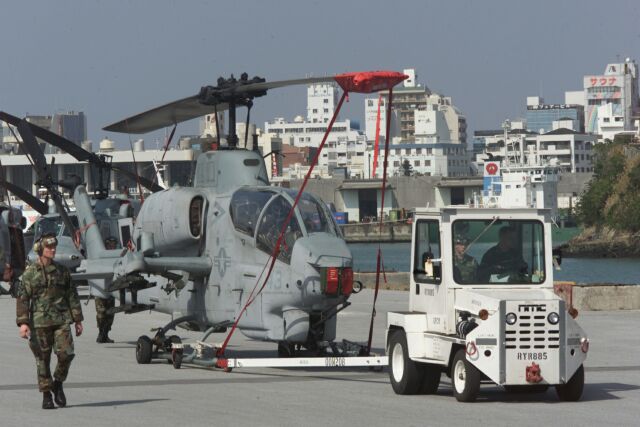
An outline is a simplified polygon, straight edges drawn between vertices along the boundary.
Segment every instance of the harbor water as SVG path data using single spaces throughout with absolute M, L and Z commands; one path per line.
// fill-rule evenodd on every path
M 580 283 L 640 284 L 640 259 L 622 258 L 563 258 L 561 269 L 554 271 L 554 280 L 567 281 L 573 281 Z M 386 271 L 395 271 L 406 272 L 410 271 L 410 243 L 387 243 L 378 245 L 373 243 L 348 244 L 354 259 L 354 271 L 369 272 L 376 272 L 376 261 L 378 246 L 382 248 L 384 267 Z

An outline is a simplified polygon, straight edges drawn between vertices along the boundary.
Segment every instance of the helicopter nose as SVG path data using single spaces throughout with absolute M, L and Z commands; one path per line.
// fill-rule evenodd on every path
M 293 251 L 300 251 L 303 255 L 308 263 L 316 267 L 352 267 L 352 255 L 344 240 L 328 233 L 314 233 L 309 236 L 298 239 Z

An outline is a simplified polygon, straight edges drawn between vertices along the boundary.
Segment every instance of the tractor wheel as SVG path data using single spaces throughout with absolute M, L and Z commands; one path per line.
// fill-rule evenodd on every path
M 424 375 L 420 390 L 420 394 L 433 394 L 437 393 L 440 382 L 442 372 L 442 368 L 440 366 L 433 364 L 422 364 L 424 372 Z
M 152 341 L 148 336 L 144 335 L 138 338 L 136 346 L 136 359 L 139 364 L 147 364 L 151 362 L 152 356 Z
M 556 391 L 560 400 L 563 401 L 576 401 L 580 400 L 583 392 L 584 384 L 584 369 L 582 364 L 567 383 L 563 384 L 556 385 Z
M 403 330 L 397 330 L 391 333 L 389 341 L 389 376 L 392 387 L 395 393 L 402 395 L 417 394 L 423 382 L 424 374 L 424 366 L 409 359 L 409 353 L 405 333 Z
M 475 401 L 479 392 L 481 379 L 482 376 L 479 370 L 466 359 L 465 348 L 460 348 L 455 355 L 451 369 L 451 376 L 454 396 L 458 401 L 465 402 L 471 402 Z

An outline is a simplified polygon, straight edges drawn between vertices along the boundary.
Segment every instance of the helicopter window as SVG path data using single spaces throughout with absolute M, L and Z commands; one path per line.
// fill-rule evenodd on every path
M 243 162 L 245 166 L 259 166 L 260 163 L 258 159 L 245 159 Z
M 41 217 L 36 223 L 34 238 L 37 240 L 42 235 L 46 233 L 53 233 L 58 236 L 60 230 L 62 226 L 62 222 L 61 217 L 57 216 L 55 217 Z
M 79 225 L 77 216 L 68 216 L 71 221 L 75 229 L 79 228 Z M 65 225 L 63 229 L 63 236 L 67 236 L 69 237 L 71 236 L 70 231 Z M 64 225 L 64 223 L 61 218 L 59 220 L 61 223 L 61 225 Z
M 277 196 L 267 207 L 260 220 L 257 236 L 256 245 L 259 249 L 271 254 L 277 241 L 285 221 L 291 209 L 291 204 L 281 196 Z M 294 215 L 290 221 L 285 232 L 284 237 L 278 259 L 289 264 L 291 258 L 292 250 L 296 240 L 302 236 L 302 233 L 298 221 Z
M 299 201 L 298 206 L 307 234 L 322 232 L 330 233 L 334 235 L 336 234 L 336 229 L 327 212 L 327 209 L 312 196 L 304 192 Z
M 190 204 L 189 211 L 189 221 L 190 231 L 192 236 L 196 237 L 200 236 L 201 231 L 202 227 L 202 212 L 204 203 L 202 197 L 199 196 L 192 199 Z
M 495 220 L 491 221 L 477 220 L 458 220 L 453 223 L 453 258 L 454 280 L 461 284 L 492 284 L 496 283 L 515 284 L 539 284 L 545 282 L 544 232 L 542 223 L 538 221 L 510 220 Z
M 261 211 L 268 201 L 273 197 L 274 193 L 268 191 L 242 190 L 237 190 L 233 196 L 230 205 L 230 213 L 234 226 L 237 230 L 253 236 L 255 232 L 257 222 Z

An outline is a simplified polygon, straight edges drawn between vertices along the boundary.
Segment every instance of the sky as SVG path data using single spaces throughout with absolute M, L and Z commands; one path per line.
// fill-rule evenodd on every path
M 219 76 L 239 75 L 244 72 L 274 81 L 355 71 L 416 69 L 419 83 L 450 97 L 467 118 L 469 130 L 498 129 L 504 119 L 524 116 L 527 96 L 542 95 L 547 103 L 564 103 L 564 91 L 582 90 L 582 76 L 602 73 L 607 63 L 623 61 L 626 56 L 640 61 L 640 1 L 544 0 L 529 1 L 511 0 L 456 1 L 408 0 L 237 1 L 123 0 L 35 0 L 3 3 L 0 13 L 0 39 L 4 50 L 0 62 L 0 109 L 16 115 L 45 114 L 73 110 L 87 114 L 89 140 L 98 141 L 107 136 L 123 147 L 139 137 L 101 131 L 103 126 L 156 106 L 197 93 L 202 85 L 214 84 Z M 307 89 L 300 87 L 273 90 L 255 102 L 251 118 L 259 127 L 272 118 L 305 115 Z M 363 95 L 354 94 L 341 117 L 359 121 L 364 128 Z M 177 134 L 195 134 L 199 126 L 194 121 L 178 126 Z M 149 149 L 167 132 L 157 132 L 143 136 Z M 239 122 L 246 113 L 238 113 Z

